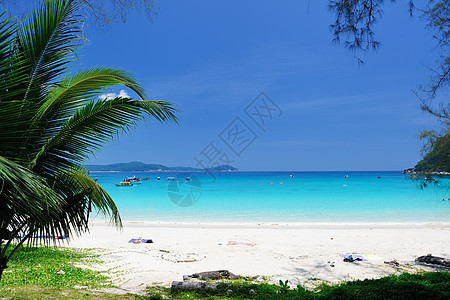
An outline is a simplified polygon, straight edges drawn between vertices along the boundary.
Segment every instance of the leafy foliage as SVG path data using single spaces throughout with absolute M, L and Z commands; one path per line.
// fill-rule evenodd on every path
M 415 8 L 415 1 L 409 0 L 409 11 L 411 15 L 416 11 L 420 11 L 421 17 L 437 42 L 438 56 L 436 69 L 430 68 L 431 73 L 428 84 L 418 86 L 413 92 L 418 97 L 421 110 L 434 116 L 442 125 L 442 133 L 429 135 L 429 131 L 425 131 L 421 134 L 428 144 L 436 145 L 436 148 L 425 147 L 426 156 L 423 161 L 418 164 L 418 169 L 426 171 L 449 169 L 449 163 L 445 153 L 449 150 L 441 149 L 441 145 L 445 145 L 448 141 L 450 122 L 448 94 L 448 88 L 450 81 L 450 55 L 449 51 L 450 39 L 450 1 L 444 0 L 427 0 L 423 8 Z M 351 50 L 358 62 L 363 62 L 355 55 L 359 51 L 375 50 L 380 46 L 380 42 L 375 38 L 374 26 L 383 14 L 383 0 L 330 0 L 329 5 L 330 10 L 335 13 L 336 19 L 335 23 L 330 26 L 335 42 L 339 43 L 342 37 L 345 39 L 345 46 Z M 438 138 L 443 141 L 437 142 Z
M 440 53 L 438 61 L 439 69 L 433 70 L 429 83 L 427 87 L 421 86 L 419 88 L 419 92 L 415 92 L 421 100 L 421 106 L 422 110 L 426 111 L 437 117 L 448 125 L 450 125 L 449 105 L 448 98 L 444 93 L 444 102 L 439 102 L 437 106 L 433 108 L 431 104 L 432 100 L 439 96 L 439 91 L 445 91 L 450 81 L 450 55 L 449 51 L 450 41 L 450 5 L 449 1 L 443 1 L 429 0 L 427 5 L 423 11 L 423 18 L 427 24 L 428 29 L 432 32 L 437 44 Z
M 361 299 L 447 299 L 450 295 L 450 273 L 446 272 L 441 273 L 437 272 L 435 273 L 426 273 L 422 275 L 412 274 L 405 273 L 399 276 L 391 276 L 378 279 L 368 279 L 361 281 L 348 282 L 342 285 L 334 287 L 329 287 L 323 290 L 320 294 L 324 299 L 347 299 L 357 297 Z
M 107 29 L 111 24 L 121 22 L 125 23 L 131 16 L 131 15 L 136 13 L 143 14 L 150 22 L 158 14 L 158 8 L 157 1 L 153 0 L 82 0 L 84 6 L 84 10 L 93 25 L 100 29 Z M 25 16 L 28 9 L 38 5 L 41 0 L 0 0 L 0 7 L 5 8 L 7 7 L 11 13 L 21 16 Z
M 342 37 L 344 37 L 344 44 L 355 56 L 359 63 L 364 62 L 355 55 L 357 51 L 377 50 L 381 44 L 375 37 L 374 26 L 382 16 L 383 12 L 382 7 L 384 0 L 329 0 L 329 9 L 335 13 L 336 18 L 335 23 L 329 26 L 334 36 L 333 42 L 340 44 Z M 410 9 L 410 13 L 412 14 L 414 7 L 413 1 L 409 1 Z M 391 2 L 396 2 L 395 0 L 391 0 Z
M 348 282 L 338 285 L 324 285 L 321 291 L 316 293 L 305 289 L 299 285 L 294 289 L 286 288 L 285 283 L 281 282 L 281 285 L 263 284 L 233 283 L 234 284 L 222 283 L 218 285 L 217 289 L 211 289 L 195 291 L 184 291 L 176 290 L 170 294 L 177 299 L 245 299 L 409 299 L 448 299 L 450 296 L 450 273 L 446 272 L 437 272 L 433 273 L 427 273 L 420 275 L 403 273 L 402 275 L 385 277 L 378 279 L 370 279 Z
M 112 23 L 120 22 L 125 22 L 132 12 L 137 12 L 143 14 L 151 21 L 158 11 L 157 1 L 153 0 L 85 0 L 90 9 L 89 10 L 97 26 L 104 27 Z
M 329 5 L 329 9 L 335 12 L 336 16 L 336 22 L 330 26 L 330 30 L 334 33 L 334 42 L 340 43 L 342 34 L 346 37 L 345 46 L 354 52 L 361 49 L 377 49 L 379 45 L 379 42 L 375 40 L 373 27 L 379 17 L 381 17 L 382 11 L 380 7 L 384 0 L 370 1 L 351 1 L 345 0 L 343 1 L 330 1 Z
M 127 295 L 120 296 L 102 293 L 98 294 L 88 290 L 79 288 L 80 286 L 96 290 L 106 287 L 112 287 L 111 282 L 107 275 L 78 266 L 81 265 L 96 266 L 102 262 L 96 258 L 99 256 L 90 250 L 85 250 L 66 248 L 40 247 L 23 247 L 17 251 L 0 285 L 0 295 L 17 299 L 67 298 L 86 299 L 229 299 L 448 299 L 450 295 L 450 272 L 433 272 L 421 274 L 404 274 L 397 276 L 391 276 L 378 279 L 370 279 L 345 282 L 339 285 L 323 285 L 321 291 L 314 292 L 299 286 L 293 289 L 288 287 L 287 282 L 281 282 L 277 285 L 273 284 L 253 284 L 245 282 L 228 282 L 220 283 L 216 289 L 192 291 L 171 291 L 165 288 L 147 287 L 147 296 Z M 60 275 L 55 273 L 62 269 L 66 274 Z
M 89 249 L 82 249 L 47 247 L 22 247 L 16 253 L 10 262 L 8 270 L 4 274 L 2 282 L 0 282 L 0 295 L 5 298 L 12 299 L 123 299 L 131 300 L 132 299 L 163 299 L 161 298 L 147 297 L 131 294 L 118 295 L 104 292 L 103 288 L 115 288 L 108 275 L 97 271 L 91 271 L 90 267 L 97 268 L 102 262 L 96 257 L 100 256 Z M 56 274 L 60 270 L 64 271 L 64 274 Z
M 146 115 L 161 122 L 177 121 L 172 104 L 164 101 L 145 100 L 144 90 L 134 78 L 126 72 L 110 68 L 92 68 L 72 74 L 67 72 L 76 58 L 75 52 L 83 40 L 82 32 L 83 18 L 80 14 L 84 0 L 48 0 L 42 2 L 31 15 L 19 24 L 13 19 L 4 17 L 0 22 L 0 214 L 0 276 L 14 253 L 30 236 L 81 234 L 87 230 L 90 213 L 95 209 L 110 217 L 114 224 L 121 226 L 119 213 L 111 197 L 94 181 L 88 176 L 88 172 L 80 166 L 87 157 L 120 132 L 132 130 Z M 122 84 L 136 93 L 140 100 L 119 97 L 99 99 L 99 95 L 109 88 Z M 12 240 L 17 240 L 17 245 L 12 246 Z
M 48 286 L 56 288 L 65 287 L 72 287 L 76 285 L 89 287 L 93 288 L 103 286 L 111 286 L 109 278 L 97 271 L 93 271 L 85 268 L 78 267 L 79 264 L 84 264 L 88 261 L 92 264 L 98 255 L 93 254 L 87 250 L 61 249 L 56 249 L 52 247 L 23 247 L 15 253 L 9 264 L 9 270 L 4 275 L 0 287 L 8 286 L 35 285 Z M 61 270 L 66 273 L 62 275 L 57 274 Z
M 426 139 L 425 150 L 426 154 L 423 159 L 415 167 L 416 171 L 421 172 L 450 172 L 450 132 L 440 135 L 434 131 L 424 131 L 421 135 L 421 139 Z

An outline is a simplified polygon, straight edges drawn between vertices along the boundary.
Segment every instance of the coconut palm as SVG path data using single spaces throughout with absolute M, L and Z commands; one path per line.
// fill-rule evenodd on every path
M 162 122 L 177 121 L 172 104 L 164 101 L 147 101 L 143 89 L 134 78 L 124 71 L 108 68 L 93 68 L 69 74 L 69 69 L 76 58 L 75 51 L 83 42 L 82 27 L 84 19 L 81 15 L 83 0 L 46 0 L 22 23 L 1 14 L 0 29 L 0 277 L 13 253 L 24 243 L 35 241 L 34 236 L 80 234 L 88 230 L 88 221 L 91 213 L 97 211 L 111 218 L 112 223 L 120 227 L 121 221 L 117 207 L 104 189 L 88 176 L 88 172 L 81 166 L 87 157 L 120 132 L 134 128 L 139 120 L 147 116 Z M 98 97 L 107 89 L 119 85 L 123 85 L 134 91 L 138 99 L 116 97 L 112 99 L 102 99 Z

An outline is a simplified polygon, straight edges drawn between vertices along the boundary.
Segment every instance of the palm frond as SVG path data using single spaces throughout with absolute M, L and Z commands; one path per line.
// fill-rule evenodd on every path
M 133 77 L 124 71 L 107 68 L 95 68 L 61 78 L 74 58 L 74 52 L 83 39 L 81 16 L 77 14 L 84 0 L 45 0 L 34 13 L 19 26 L 16 21 L 10 18 L 0 20 L 0 258 L 0 274 L 17 248 L 33 235 L 64 235 L 70 233 L 80 234 L 88 230 L 90 215 L 96 211 L 111 218 L 111 222 L 120 227 L 122 222 L 116 206 L 106 191 L 89 177 L 87 171 L 77 165 L 120 132 L 131 130 L 146 115 L 161 122 L 177 121 L 172 103 L 161 101 L 146 101 L 143 89 Z M 99 99 L 99 94 L 115 85 L 124 85 L 137 93 L 141 100 L 134 100 L 129 98 Z M 11 245 L 13 237 L 21 237 L 15 247 Z M 7 256 L 6 251 L 10 246 L 15 249 Z
M 17 28 L 17 22 L 12 18 L 7 18 L 0 21 L 0 74 L 2 74 L 2 80 L 0 80 L 0 91 L 2 92 L 0 95 L 0 101 L 3 102 L 9 100 L 10 95 L 11 94 L 7 92 L 15 91 L 15 88 L 19 82 L 16 76 L 12 76 L 12 72 L 15 68 L 15 59 L 14 50 L 15 35 Z M 0 16 L 0 18 L 3 17 L 6 12 L 3 12 Z
M 53 81 L 67 69 L 68 63 L 73 60 L 74 49 L 79 46 L 82 39 L 81 16 L 76 14 L 80 7 L 82 1 L 74 0 L 55 0 L 51 1 L 45 1 L 41 5 L 23 24 L 18 35 L 21 47 L 28 61 L 28 67 L 29 81 L 24 95 L 22 100 L 32 99 L 34 102 L 39 98 L 42 89 L 52 85 Z
M 60 213 L 60 205 L 63 201 L 56 192 L 46 184 L 43 178 L 15 163 L 1 156 L 0 157 L 0 245 L 4 239 L 9 245 L 13 238 L 25 232 L 28 232 L 32 223 L 36 226 L 42 226 L 48 223 Z M 1 252 L 0 257 L 5 255 Z M 6 249 L 2 248 L 0 252 Z
M 121 219 L 117 208 L 111 197 L 108 195 L 104 189 L 88 176 L 88 172 L 83 168 L 79 166 L 74 165 L 67 169 L 63 170 L 53 178 L 51 184 L 60 194 L 64 200 L 60 207 L 60 213 L 49 222 L 45 224 L 31 224 L 30 227 L 36 230 L 30 230 L 39 236 L 52 236 L 71 235 L 75 234 L 79 235 L 89 230 L 88 224 L 91 213 L 98 212 L 106 216 L 110 216 L 111 223 L 119 227 L 122 226 Z M 49 240 L 44 241 L 49 243 Z
M 172 103 L 161 101 L 142 101 L 119 97 L 111 100 L 104 100 L 92 101 L 77 111 L 75 115 L 66 122 L 66 123 L 56 135 L 49 139 L 36 156 L 31 164 L 29 168 L 41 174 L 51 174 L 61 168 L 66 168 L 71 166 L 73 162 L 81 163 L 91 154 L 95 151 L 99 150 L 101 146 L 111 140 L 113 136 L 124 130 L 129 130 L 136 126 L 136 122 L 142 119 L 144 112 L 162 122 L 169 121 L 177 121 Z
M 58 77 L 69 66 L 68 64 L 73 58 L 74 49 L 78 46 L 82 38 L 80 16 L 76 14 L 81 4 L 81 0 L 50 0 L 42 2 L 40 7 L 20 26 L 11 18 L 0 21 L 0 72 L 1 76 L 0 85 L 0 114 L 2 118 L 0 125 L 2 129 L 0 136 L 0 150 L 2 155 L 23 165 L 29 164 L 41 147 L 47 137 L 43 135 L 42 129 L 31 122 L 51 86 L 55 84 Z
M 88 70 L 79 72 L 71 76 L 67 76 L 60 81 L 59 84 L 52 89 L 39 109 L 33 119 L 36 122 L 44 122 L 61 120 L 66 121 L 71 116 L 80 108 L 94 98 L 98 98 L 108 87 L 119 85 L 124 85 L 128 87 L 138 94 L 141 99 L 145 98 L 144 90 L 133 76 L 124 71 L 110 68 L 93 68 Z
M 76 215 L 77 209 L 73 210 L 73 208 L 79 207 L 83 201 L 72 201 L 78 197 L 83 197 L 86 203 L 90 209 L 85 210 L 81 210 L 82 214 L 86 215 L 86 221 L 90 213 L 94 210 L 106 216 L 110 216 L 112 223 L 120 227 L 121 225 L 121 219 L 117 207 L 112 199 L 102 187 L 91 178 L 89 176 L 87 170 L 82 167 L 74 164 L 71 168 L 65 170 L 55 178 L 55 183 L 61 184 L 65 185 L 60 190 L 67 194 L 67 195 L 63 210 L 66 212 L 72 212 Z M 64 218 L 68 220 L 73 219 L 66 216 Z M 78 226 L 78 231 L 81 232 L 82 228 Z M 76 224 L 71 224 L 76 228 L 77 228 Z
M 150 116 L 161 122 L 165 122 L 169 121 L 174 122 L 178 125 L 178 119 L 175 115 L 176 110 L 174 107 L 175 104 L 170 102 L 164 101 L 154 100 L 150 101 L 144 100 L 142 101 L 131 101 L 130 104 L 137 107 L 141 108 L 146 113 Z

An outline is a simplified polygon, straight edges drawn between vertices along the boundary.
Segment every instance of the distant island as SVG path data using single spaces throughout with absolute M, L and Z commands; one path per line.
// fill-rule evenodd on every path
M 126 171 L 124 172 L 133 171 L 146 171 L 150 172 L 161 171 L 161 172 L 168 171 L 197 172 L 205 171 L 200 168 L 177 166 L 179 167 L 169 167 L 164 165 L 158 164 L 146 164 L 142 162 L 134 161 L 133 162 L 123 163 L 117 163 L 105 165 L 85 165 L 85 168 L 90 171 Z M 208 169 L 208 171 L 238 171 L 238 169 L 232 166 L 228 165 L 221 165 Z
M 419 173 L 439 175 L 450 175 L 450 139 L 448 133 L 446 137 L 441 144 L 436 146 L 429 152 L 425 156 L 422 160 L 418 162 L 414 168 L 410 168 L 403 171 L 403 174 L 415 174 Z

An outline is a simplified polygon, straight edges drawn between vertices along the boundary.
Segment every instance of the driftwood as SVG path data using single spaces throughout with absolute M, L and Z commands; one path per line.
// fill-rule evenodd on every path
M 215 284 L 204 282 L 189 282 L 173 281 L 171 286 L 172 290 L 198 290 L 213 289 L 217 288 L 217 284 Z
M 440 266 L 450 267 L 450 260 L 448 260 L 444 258 L 432 256 L 433 255 L 429 254 L 425 256 L 421 256 L 417 258 L 416 259 L 415 261 L 419 262 L 423 262 L 431 264 L 442 265 Z
M 207 280 L 211 280 L 228 279 L 235 280 L 240 278 L 236 275 L 232 273 L 227 270 L 219 270 L 217 271 L 211 271 L 205 272 L 195 273 L 191 275 L 184 275 L 182 280 L 187 281 L 192 279 Z

